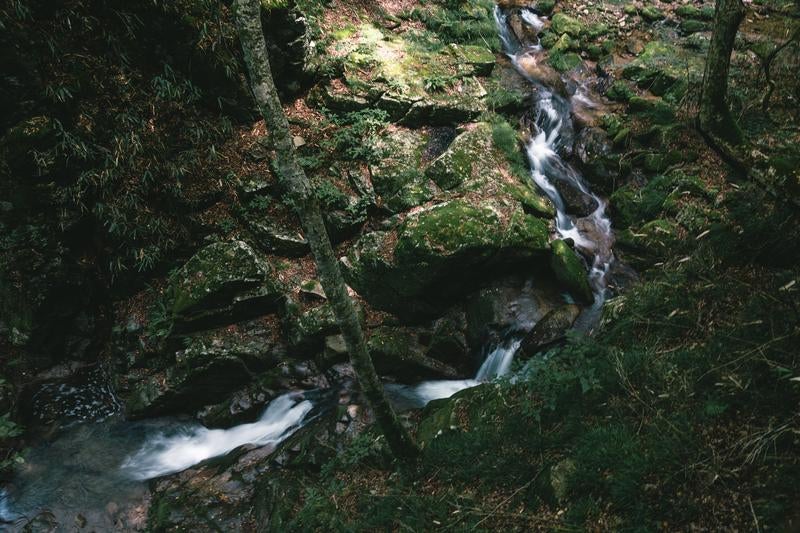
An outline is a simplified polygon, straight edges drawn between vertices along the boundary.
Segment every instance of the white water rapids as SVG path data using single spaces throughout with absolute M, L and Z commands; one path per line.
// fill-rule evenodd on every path
M 133 478 L 144 480 L 184 470 L 204 460 L 225 454 L 244 444 L 266 445 L 279 443 L 292 434 L 301 424 L 313 406 L 310 401 L 303 399 L 302 394 L 291 392 L 278 397 L 271 401 L 261 418 L 256 422 L 244 424 L 227 429 L 208 429 L 202 426 L 185 429 L 182 434 L 169 436 L 159 434 L 150 438 L 137 453 L 125 460 L 121 468 Z

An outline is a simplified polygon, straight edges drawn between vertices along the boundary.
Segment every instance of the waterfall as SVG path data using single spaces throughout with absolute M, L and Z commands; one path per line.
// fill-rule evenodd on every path
M 283 395 L 273 400 L 258 421 L 233 427 L 229 429 L 208 429 L 202 426 L 185 428 L 177 435 L 155 435 L 146 442 L 137 453 L 125 460 L 121 468 L 133 478 L 144 480 L 183 470 L 207 459 L 225 454 L 244 444 L 266 445 L 279 443 L 287 438 L 302 425 L 306 416 L 312 408 L 312 403 L 304 398 L 301 393 L 292 392 Z
M 543 54 L 539 41 L 525 47 L 510 29 L 507 12 L 496 5 L 494 15 L 503 50 L 521 75 L 537 88 L 534 112 L 535 120 L 534 129 L 525 150 L 530 166 L 530 176 L 535 185 L 548 196 L 556 209 L 555 232 L 558 239 L 571 239 L 575 247 L 590 260 L 588 276 L 594 295 L 594 303 L 582 312 L 573 327 L 581 331 L 588 330 L 595 323 L 606 297 L 608 272 L 614 259 L 611 249 L 613 238 L 610 221 L 606 213 L 606 202 L 591 191 L 577 171 L 558 156 L 558 147 L 567 141 L 562 136 L 562 128 L 570 124 L 571 103 L 529 75 L 520 65 L 520 58 L 530 54 Z M 385 387 L 388 395 L 399 409 L 421 408 L 431 401 L 448 397 L 459 391 L 508 374 L 515 354 L 521 343 L 520 338 L 511 335 L 491 349 L 473 380 L 448 380 L 428 381 L 415 385 L 390 384 Z M 579 221 L 567 213 L 564 200 L 552 181 L 556 176 L 593 199 L 597 206 L 593 212 Z M 520 19 L 538 34 L 544 27 L 544 21 L 531 10 L 523 8 L 519 10 Z M 594 104 L 582 85 L 571 98 L 591 108 Z
M 543 52 L 538 44 L 523 48 L 512 35 L 507 23 L 508 15 L 497 5 L 495 15 L 503 48 L 518 72 L 537 88 L 534 106 L 534 128 L 525 150 L 530 165 L 531 179 L 550 199 L 556 208 L 555 224 L 557 237 L 563 239 L 571 239 L 576 247 L 589 261 L 589 280 L 595 296 L 594 304 L 583 312 L 577 323 L 577 329 L 585 329 L 591 326 L 606 298 L 608 272 L 614 260 L 612 249 L 613 235 L 604 200 L 592 193 L 578 172 L 558 155 L 559 144 L 565 142 L 562 138 L 562 128 L 569 123 L 572 105 L 529 74 L 521 65 L 521 59 L 533 55 L 537 61 L 542 59 Z M 563 198 L 553 183 L 553 179 L 562 179 L 583 194 L 592 198 L 597 206 L 593 212 L 579 220 L 567 214 Z M 528 24 L 537 34 L 543 27 L 541 19 L 527 9 L 521 9 L 520 19 Z M 588 107 L 596 107 L 584 85 L 580 85 L 570 99 Z

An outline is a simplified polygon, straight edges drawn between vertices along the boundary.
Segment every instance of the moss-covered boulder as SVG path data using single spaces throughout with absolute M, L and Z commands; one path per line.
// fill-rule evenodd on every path
M 548 61 L 551 66 L 560 72 L 565 72 L 576 69 L 583 64 L 583 63 L 580 57 L 577 53 L 571 52 L 556 51 L 549 56 Z
M 491 126 L 486 123 L 480 123 L 461 134 L 455 139 L 445 152 L 432 162 L 426 171 L 427 176 L 433 180 L 438 186 L 445 190 L 457 188 L 478 177 L 489 178 L 484 175 L 478 176 L 474 175 L 495 170 L 501 165 L 486 160 L 495 156 L 491 135 Z
M 588 281 L 586 268 L 583 262 L 577 255 L 575 251 L 563 240 L 558 239 L 549 244 L 552 252 L 550 263 L 551 267 L 557 278 L 570 292 L 574 296 L 576 300 L 582 303 L 591 303 L 594 299 L 592 291 Z
M 182 267 L 170 277 L 165 302 L 176 331 L 186 331 L 200 329 L 240 319 L 269 313 L 277 310 L 282 300 L 282 292 L 271 277 L 271 267 L 244 241 L 231 241 L 214 243 L 200 250 Z
M 459 375 L 454 368 L 438 360 L 426 355 L 427 348 L 420 340 L 418 332 L 409 328 L 382 327 L 371 330 L 368 342 L 368 347 L 377 371 L 381 374 L 395 376 L 400 382 L 409 382 L 428 378 L 455 378 Z
M 485 100 L 487 93 L 480 78 L 491 74 L 495 61 L 494 54 L 487 48 L 475 45 L 453 44 L 445 46 L 430 32 L 399 35 L 389 33 L 369 24 L 363 24 L 341 37 L 335 35 L 326 56 L 341 74 L 324 87 L 317 89 L 312 100 L 333 109 L 350 110 L 372 105 L 384 110 L 395 120 L 409 126 L 430 125 L 449 125 L 474 119 L 487 109 Z M 419 46 L 420 38 L 435 44 L 429 46 Z
M 657 8 L 652 6 L 645 6 L 640 10 L 640 15 L 645 21 L 652 22 L 656 22 L 662 20 L 665 16 L 663 12 Z
M 534 327 L 524 338 L 517 353 L 516 357 L 520 360 L 527 359 L 537 354 L 539 351 L 564 338 L 566 333 L 573 324 L 580 313 L 580 308 L 573 304 L 566 304 L 548 312 Z
M 583 30 L 583 24 L 578 20 L 563 13 L 557 13 L 552 17 L 550 29 L 558 35 L 566 34 L 572 37 L 579 37 Z
M 126 413 L 133 418 L 137 418 L 176 413 L 190 413 L 203 406 L 221 400 L 228 394 L 248 383 L 256 372 L 275 366 L 285 354 L 285 349 L 265 335 L 250 335 L 242 337 L 224 330 L 217 330 L 189 339 L 186 348 L 175 352 L 164 371 L 154 373 L 138 382 L 128 396 L 126 403 Z
M 493 384 L 483 384 L 478 386 L 462 390 L 449 398 L 430 402 L 423 412 L 422 419 L 418 428 L 417 438 L 420 445 L 424 448 L 428 446 L 436 439 L 449 432 L 468 431 L 481 423 L 482 416 L 498 408 L 498 404 L 504 401 L 502 390 Z
M 339 329 L 331 305 L 324 303 L 304 310 L 293 304 L 287 305 L 287 314 L 284 319 L 287 338 L 291 347 L 301 353 L 312 353 L 316 350 L 321 349 L 324 337 L 337 333 Z
M 490 268 L 527 262 L 546 254 L 549 222 L 526 213 L 519 202 L 507 197 L 485 199 L 472 196 L 438 204 L 410 215 L 396 228 L 391 231 L 369 233 L 363 236 L 344 260 L 345 274 L 349 284 L 373 305 L 405 315 L 429 314 L 444 304 L 443 296 L 452 296 L 462 290 L 465 283 L 485 275 Z
M 425 131 L 394 127 L 389 127 L 375 140 L 375 150 L 380 156 L 370 167 L 372 183 L 376 193 L 381 201 L 381 206 L 393 213 L 402 212 L 430 200 L 434 193 L 423 170 L 425 151 L 429 141 L 429 136 Z
M 703 68 L 703 63 L 701 58 L 667 42 L 655 40 L 646 44 L 641 54 L 623 69 L 623 76 L 637 83 L 640 87 L 645 88 L 657 95 L 673 94 L 676 98 L 685 94 L 688 84 L 696 82 L 702 78 Z

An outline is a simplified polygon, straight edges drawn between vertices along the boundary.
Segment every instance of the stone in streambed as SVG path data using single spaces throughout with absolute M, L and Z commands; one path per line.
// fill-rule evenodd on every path
M 591 214 L 597 209 L 598 205 L 597 201 L 590 195 L 585 193 L 569 181 L 558 179 L 551 181 L 564 201 L 567 213 L 580 217 L 585 217 Z
M 437 378 L 455 379 L 459 373 L 452 367 L 436 359 L 426 356 L 427 349 L 420 341 L 418 333 L 408 328 L 380 327 L 371 331 L 368 341 L 368 348 L 377 371 L 383 375 L 392 375 L 402 382 L 410 382 L 426 379 Z
M 551 254 L 550 265 L 557 278 L 579 302 L 588 304 L 592 302 L 594 298 L 588 279 L 586 268 L 583 262 L 576 253 L 565 241 L 558 239 L 550 242 Z
M 254 372 L 274 366 L 285 354 L 284 347 L 260 334 L 241 338 L 223 331 L 216 331 L 189 339 L 186 349 L 175 352 L 174 358 L 165 371 L 144 379 L 134 386 L 126 403 L 126 412 L 132 419 L 167 414 L 191 412 L 216 399 L 223 398 L 228 394 L 248 383 L 252 378 Z
M 520 360 L 526 360 L 553 343 L 564 338 L 566 333 L 574 323 L 580 313 L 580 308 L 573 304 L 565 304 L 547 313 L 524 338 L 517 353 L 516 357 Z

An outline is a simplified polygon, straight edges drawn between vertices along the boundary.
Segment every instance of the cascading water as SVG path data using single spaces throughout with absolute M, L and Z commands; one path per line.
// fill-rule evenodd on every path
M 300 427 L 313 405 L 299 393 L 293 392 L 282 395 L 270 402 L 262 417 L 258 421 L 233 427 L 229 429 L 208 429 L 202 426 L 185 428 L 177 435 L 158 434 L 147 441 L 138 452 L 124 461 L 122 469 L 127 472 L 135 479 L 145 480 L 180 471 L 190 467 L 204 460 L 225 454 L 244 444 L 253 444 L 261 446 L 280 443 Z
M 590 260 L 589 279 L 594 295 L 594 303 L 582 312 L 572 327 L 583 332 L 592 327 L 606 298 L 608 273 L 614 258 L 611 248 L 613 237 L 610 221 L 606 214 L 606 203 L 590 191 L 578 172 L 559 157 L 558 152 L 568 140 L 561 134 L 564 127 L 571 126 L 571 102 L 560 96 L 528 73 L 521 65 L 523 58 L 538 61 L 543 59 L 543 50 L 538 41 L 525 47 L 511 31 L 506 13 L 497 5 L 494 15 L 503 49 L 518 72 L 537 88 L 534 109 L 535 123 L 526 145 L 526 153 L 530 166 L 531 180 L 550 198 L 556 210 L 555 233 L 558 238 L 571 240 L 576 248 Z M 513 332 L 490 351 L 473 380 L 428 381 L 412 386 L 391 384 L 385 388 L 395 403 L 402 408 L 419 408 L 434 400 L 448 397 L 459 391 L 508 374 L 515 354 L 521 343 L 520 338 Z M 578 219 L 569 215 L 563 198 L 551 180 L 556 178 L 568 181 L 569 185 L 592 199 L 598 205 L 588 216 Z M 519 10 L 520 19 L 537 35 L 545 26 L 545 22 L 531 10 L 523 8 Z M 583 86 L 579 86 L 571 99 L 591 108 L 594 104 Z
M 560 239 L 570 239 L 589 262 L 589 281 L 594 293 L 594 304 L 584 311 L 574 327 L 579 330 L 589 329 L 594 323 L 607 296 L 607 276 L 614 259 L 612 249 L 613 235 L 604 200 L 592 193 L 578 172 L 557 155 L 565 140 L 562 135 L 562 129 L 571 123 L 570 113 L 574 103 L 590 108 L 596 105 L 582 84 L 578 86 L 569 101 L 546 86 L 523 66 L 523 62 L 539 63 L 545 60 L 544 53 L 538 42 L 525 46 L 515 37 L 510 29 L 506 13 L 498 5 L 495 9 L 495 17 L 504 51 L 518 72 L 536 87 L 534 109 L 535 122 L 526 147 L 526 154 L 529 161 L 532 180 L 552 201 L 556 209 L 555 230 Z M 579 219 L 568 214 L 565 202 L 554 183 L 555 179 L 563 180 L 593 201 L 597 207 L 587 216 Z M 519 17 L 537 33 L 545 26 L 543 20 L 530 10 L 522 8 Z

